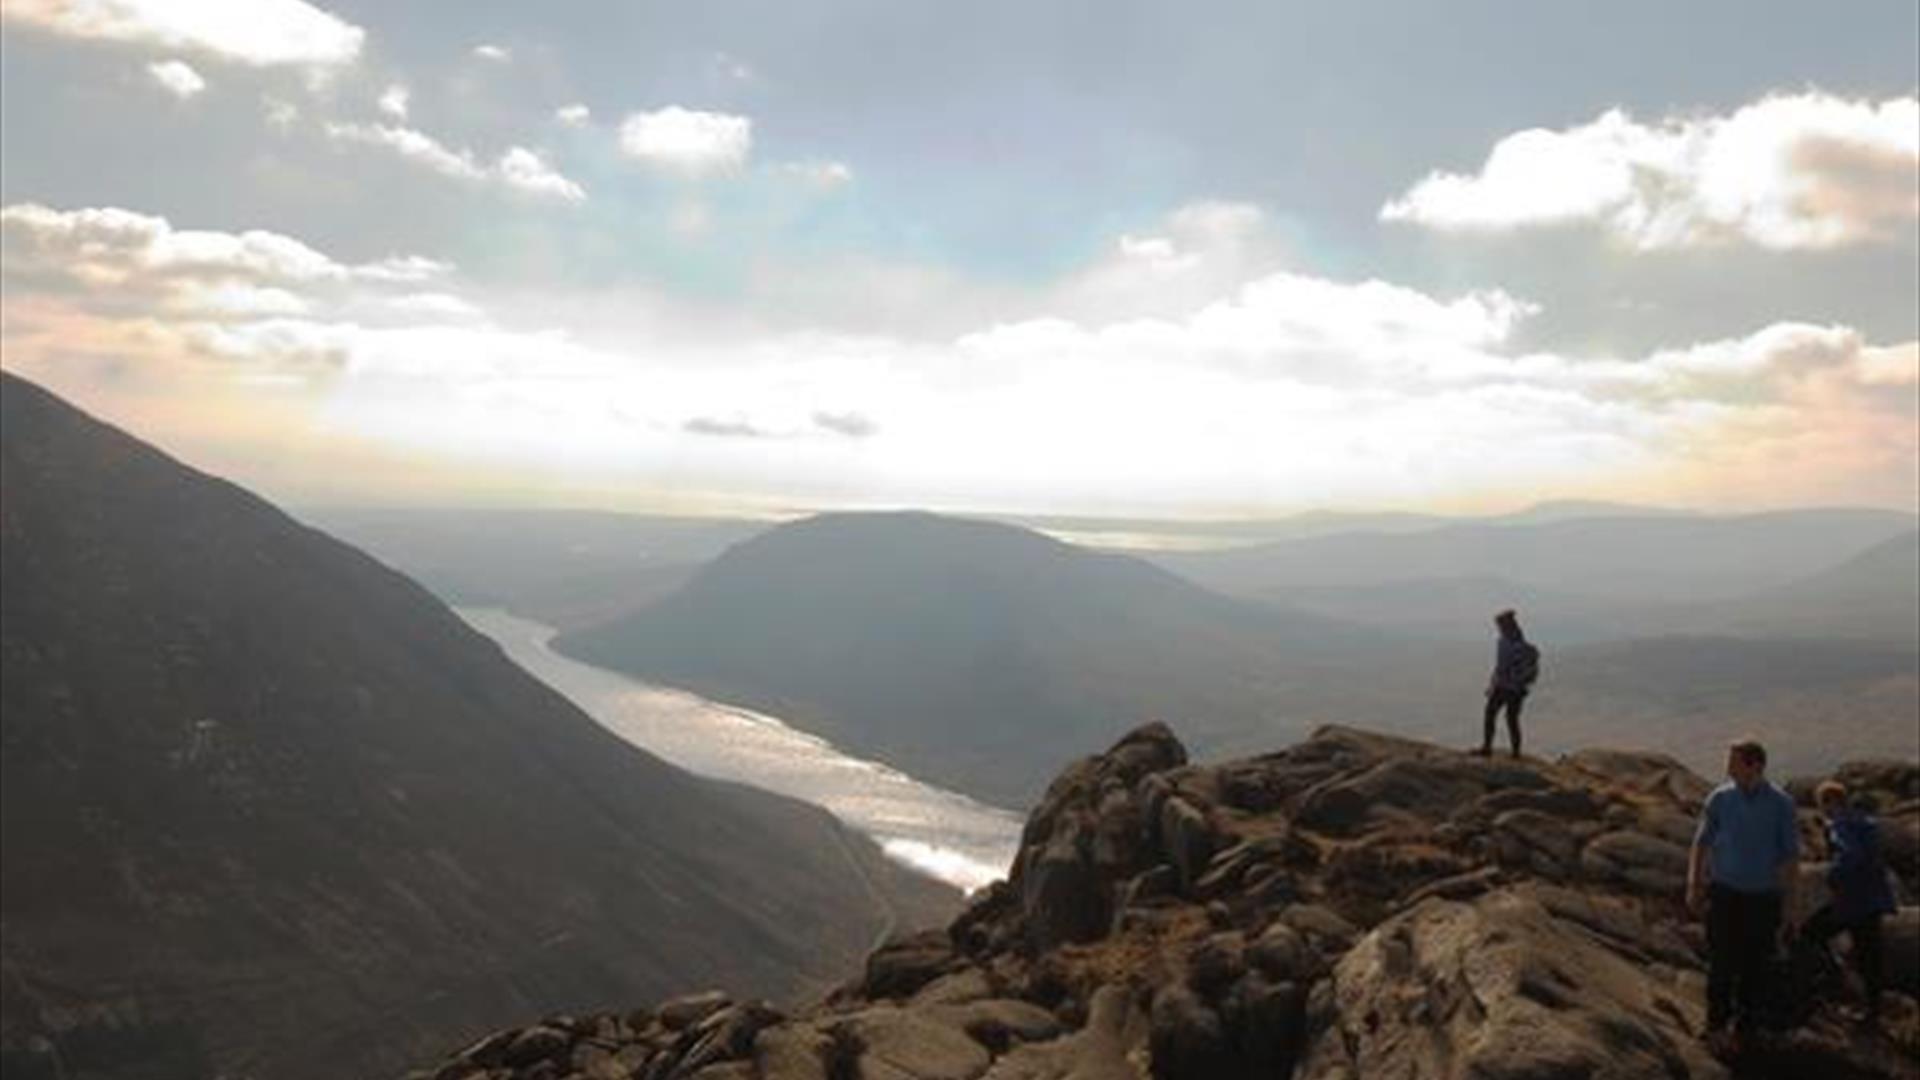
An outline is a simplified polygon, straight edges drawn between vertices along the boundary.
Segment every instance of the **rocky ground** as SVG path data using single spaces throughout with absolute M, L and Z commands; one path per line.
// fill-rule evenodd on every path
M 1168 728 L 1150 724 L 1059 775 L 1028 822 L 1010 880 L 982 891 L 949 927 L 893 941 L 869 957 L 862 976 L 795 1016 L 709 992 L 627 1012 L 549 1019 L 489 1036 L 408 1080 L 1265 1080 L 1389 1080 L 1418 1077 L 1500 1080 L 1757 1077 L 1838 1079 L 1920 1077 L 1920 780 L 1920 765 L 1850 765 L 1842 776 L 1877 800 L 1905 904 L 1887 929 L 1887 968 L 1896 988 L 1878 1027 L 1863 1024 L 1844 993 L 1803 1027 L 1725 1063 L 1705 1050 L 1703 933 L 1681 908 L 1688 842 L 1707 782 L 1662 755 L 1591 749 L 1548 762 L 1483 757 L 1339 727 L 1283 751 L 1215 766 L 1193 766 Z M 1805 815 L 1807 907 L 1819 901 L 1822 840 L 1812 813 Z

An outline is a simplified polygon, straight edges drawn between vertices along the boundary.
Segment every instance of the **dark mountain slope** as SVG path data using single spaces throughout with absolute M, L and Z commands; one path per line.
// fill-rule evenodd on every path
M 30 1078 L 60 1050 L 68 1076 L 362 1076 L 520 1013 L 655 996 L 670 987 L 716 983 L 784 998 L 845 968 L 884 927 L 929 916 L 952 894 L 899 872 L 823 813 L 786 799 L 693 778 L 625 744 L 524 673 L 413 583 L 231 485 L 199 474 L 10 375 L 0 396 L 0 747 L 1 919 L 0 1039 L 9 1080 Z
M 1177 712 L 1211 751 L 1244 739 L 1271 741 L 1277 735 L 1270 707 L 1288 685 L 1314 665 L 1352 665 L 1364 651 L 1381 647 L 1381 636 L 1328 619 L 1220 598 L 1132 557 L 1092 553 L 1016 527 L 916 513 L 825 515 L 772 530 L 730 548 L 678 592 L 625 618 L 559 638 L 555 646 L 570 656 L 766 708 L 840 743 L 925 777 L 1009 805 L 1026 805 L 1074 746 L 1108 738 L 1138 719 Z

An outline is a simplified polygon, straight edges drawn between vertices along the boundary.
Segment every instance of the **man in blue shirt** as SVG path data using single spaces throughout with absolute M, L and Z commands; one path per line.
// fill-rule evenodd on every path
M 1735 1052 L 1756 1021 L 1771 960 L 1784 928 L 1783 915 L 1793 904 L 1799 846 L 1795 807 L 1791 798 L 1765 778 L 1766 752 L 1759 742 L 1745 738 L 1728 748 L 1727 781 L 1707 796 L 1691 853 L 1687 891 L 1688 907 L 1696 914 L 1706 914 L 1709 951 L 1708 1034 L 1717 1051 Z

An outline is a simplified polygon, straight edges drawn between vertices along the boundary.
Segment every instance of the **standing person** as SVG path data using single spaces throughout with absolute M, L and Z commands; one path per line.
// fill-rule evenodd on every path
M 1793 907 L 1799 847 L 1795 807 L 1791 798 L 1765 778 L 1766 751 L 1758 741 L 1743 738 L 1729 746 L 1727 780 L 1707 797 L 1690 855 L 1686 897 L 1689 910 L 1706 916 L 1709 957 L 1707 1037 L 1717 1053 L 1736 1053 L 1755 1027 L 1770 966 L 1784 929 L 1783 916 Z
M 1803 937 L 1822 946 L 1843 930 L 1849 934 L 1852 958 L 1862 978 L 1867 993 L 1868 1021 L 1878 1019 L 1882 984 L 1880 934 L 1882 917 L 1895 911 L 1895 902 L 1880 852 L 1877 821 L 1865 809 L 1848 805 L 1846 787 L 1831 779 L 1816 787 L 1816 801 L 1827 820 L 1826 831 L 1830 862 L 1826 878 L 1832 898 L 1811 916 L 1800 930 Z
M 1494 619 L 1499 635 L 1496 646 L 1496 661 L 1488 682 L 1483 720 L 1483 741 L 1479 755 L 1490 756 L 1495 735 L 1496 716 L 1504 709 L 1513 758 L 1520 758 L 1522 741 L 1520 719 L 1524 701 L 1539 672 L 1539 650 L 1525 639 L 1514 609 L 1498 612 Z

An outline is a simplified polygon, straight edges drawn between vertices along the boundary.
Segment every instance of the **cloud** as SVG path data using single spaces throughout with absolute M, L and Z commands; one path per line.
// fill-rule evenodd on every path
M 741 418 L 721 418 L 701 416 L 687 419 L 681 426 L 681 430 L 696 435 L 726 438 L 750 438 L 755 439 L 772 437 L 772 433 L 762 429 Z
M 587 195 L 582 187 L 553 168 L 534 151 L 518 146 L 509 147 L 491 166 L 482 166 L 469 149 L 452 149 L 430 135 L 414 129 L 382 124 L 328 123 L 326 133 L 335 140 L 380 147 L 442 175 L 467 182 L 495 182 L 522 194 L 569 203 L 581 203 Z
M 147 64 L 147 71 L 166 91 L 183 100 L 191 98 L 205 90 L 207 85 L 206 80 L 192 67 L 179 59 Z
M 495 44 L 480 44 L 472 49 L 472 53 L 476 58 L 492 62 L 503 63 L 510 62 L 512 55 L 508 48 Z
M 879 430 L 877 423 L 864 414 L 856 412 L 841 412 L 817 411 L 812 414 L 813 423 L 818 427 L 835 434 L 853 438 L 866 438 L 877 434 Z
M 187 51 L 256 66 L 286 65 L 327 67 L 351 64 L 359 55 L 366 35 L 363 30 L 301 0 L 249 0 L 247 4 L 186 3 L 152 0 L 8 0 L 0 9 L 4 18 L 71 37 Z
M 405 120 L 408 116 L 410 100 L 410 90 L 406 85 L 397 83 L 388 86 L 377 99 L 377 106 L 382 113 L 398 120 Z
M 574 103 L 557 108 L 554 113 L 555 120 L 568 127 L 583 127 L 590 121 L 591 112 L 588 106 L 582 103 Z
M 388 310 L 408 316 L 425 316 L 454 319 L 474 319 L 484 317 L 484 312 L 477 305 L 452 294 L 441 292 L 427 293 L 411 293 L 385 300 L 384 304 Z
M 723 79 L 738 82 L 751 82 L 755 80 L 756 74 L 752 67 L 744 61 L 725 52 L 714 52 L 709 59 L 710 68 L 715 75 Z
M 635 113 L 625 118 L 620 131 L 620 147 L 626 155 L 659 167 L 692 175 L 737 171 L 744 166 L 752 146 L 752 121 L 744 116 L 690 110 L 674 105 L 656 111 Z
M 1730 115 L 1667 119 L 1649 126 L 1616 109 L 1563 132 L 1531 128 L 1498 141 L 1477 175 L 1435 172 L 1380 209 L 1381 220 L 1411 222 L 1444 231 L 1492 231 L 1591 223 L 1639 250 L 1711 246 L 1737 240 L 1776 250 L 1817 250 L 1881 241 L 1909 233 L 1920 216 L 1920 99 L 1852 100 L 1811 92 L 1767 97 Z
M 523 147 L 516 146 L 508 149 L 495 164 L 495 174 L 508 186 L 534 195 L 575 203 L 584 201 L 587 195 L 581 186 L 553 169 L 534 152 Z
M 4 276 L 9 285 L 30 293 L 92 297 L 91 306 L 99 310 L 164 312 L 176 315 L 248 319 L 271 315 L 303 315 L 324 303 L 343 302 L 357 292 L 401 288 L 413 291 L 452 272 L 450 264 L 414 256 L 396 256 L 359 264 L 342 263 L 289 236 L 257 229 L 237 233 L 174 228 L 165 218 L 114 208 L 93 208 L 64 211 L 24 202 L 0 207 L 0 249 L 5 252 Z
M 1750 506 L 1817 501 L 1911 505 L 1920 429 L 1920 342 L 1876 341 L 1848 326 L 1776 321 L 1744 334 L 1615 357 L 1577 357 L 1516 347 L 1534 306 L 1495 289 L 1436 295 L 1385 280 L 1341 281 L 1287 269 L 1260 273 L 1206 302 L 1157 314 L 1033 315 L 934 340 L 808 331 L 767 336 L 723 333 L 682 311 L 627 336 L 596 331 L 590 343 L 554 327 L 561 309 L 529 297 L 517 320 L 460 289 L 443 264 L 403 256 L 350 265 L 284 235 L 175 229 L 162 218 L 119 210 L 57 211 L 25 204 L 2 209 L 8 366 L 126 381 L 129 363 L 168 371 L 167 400 L 192 401 L 208 387 L 252 386 L 284 407 L 301 395 L 309 436 L 296 465 L 322 482 L 339 464 L 331 439 L 472 470 L 468 483 L 533 472 L 613 489 L 641 470 L 657 484 L 786 506 L 864 499 L 959 507 L 1086 508 L 1222 513 L 1300 503 L 1518 497 L 1542 491 Z M 1183 263 L 1179 274 L 1196 273 L 1264 228 L 1240 209 L 1220 205 L 1179 215 L 1115 244 L 1101 263 Z
M 850 167 L 840 161 L 788 162 L 778 167 L 778 172 L 818 191 L 829 191 L 845 186 L 853 181 L 854 174 Z
M 0 237 L 7 247 L 9 274 L 56 274 L 88 287 L 115 287 L 160 277 L 202 278 L 270 283 L 301 283 L 344 280 L 356 271 L 293 239 L 277 233 L 255 230 L 238 233 L 174 229 L 164 218 L 113 208 L 62 211 L 29 203 L 0 207 Z
M 298 106 L 281 98 L 268 97 L 261 101 L 262 116 L 268 126 L 280 133 L 284 134 L 290 131 L 298 120 L 300 113 Z
M 327 123 L 325 130 L 330 138 L 388 149 L 406 159 L 446 176 L 467 180 L 482 180 L 486 172 L 474 159 L 470 151 L 451 149 L 433 137 L 415 129 L 382 124 L 344 123 Z

